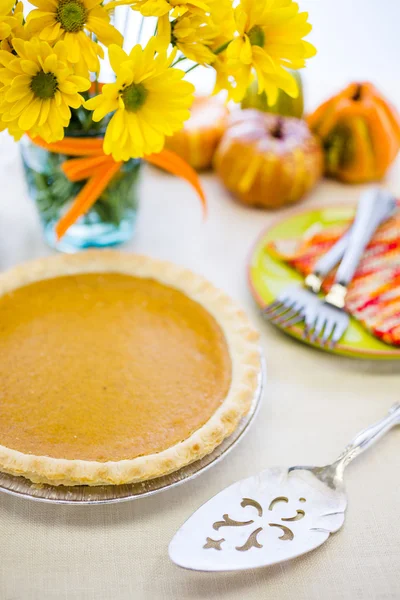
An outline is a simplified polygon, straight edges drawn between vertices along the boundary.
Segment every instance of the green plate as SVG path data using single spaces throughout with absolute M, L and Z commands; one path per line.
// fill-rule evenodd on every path
M 317 223 L 325 227 L 346 221 L 354 215 L 354 207 L 340 206 L 329 207 L 293 213 L 291 216 L 274 224 L 263 233 L 258 240 L 252 252 L 248 268 L 249 282 L 253 295 L 261 309 L 271 303 L 285 287 L 296 282 L 301 283 L 302 279 L 301 275 L 281 261 L 270 256 L 265 249 L 267 243 L 277 239 L 299 237 L 303 235 L 312 225 Z M 355 319 L 351 319 L 349 327 L 341 341 L 334 350 L 326 348 L 322 350 L 335 354 L 365 359 L 400 360 L 400 349 L 386 344 L 366 331 Z M 284 331 L 311 346 L 318 347 L 302 338 L 303 325 L 302 324 L 284 329 Z

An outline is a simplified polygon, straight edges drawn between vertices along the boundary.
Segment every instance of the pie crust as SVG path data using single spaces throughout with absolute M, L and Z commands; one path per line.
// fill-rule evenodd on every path
M 261 369 L 259 337 L 244 314 L 231 299 L 203 278 L 174 264 L 153 259 L 148 257 L 112 251 L 88 251 L 74 255 L 59 255 L 24 264 L 0 275 L 0 297 L 7 293 L 32 283 L 61 276 L 89 273 L 118 273 L 151 279 L 180 291 L 206 309 L 222 329 L 231 360 L 231 380 L 228 393 L 212 416 L 187 438 L 159 452 L 128 459 L 103 461 L 58 458 L 24 453 L 17 450 L 0 445 L 0 471 L 10 474 L 23 476 L 36 483 L 45 483 L 53 485 L 116 485 L 143 481 L 168 474 L 210 453 L 235 430 L 240 420 L 249 410 L 257 388 Z

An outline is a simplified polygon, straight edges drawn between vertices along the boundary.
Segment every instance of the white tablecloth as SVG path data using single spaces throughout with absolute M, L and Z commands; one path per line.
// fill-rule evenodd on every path
M 346 479 L 349 502 L 345 527 L 317 551 L 284 565 L 238 574 L 204 574 L 180 570 L 169 561 L 167 547 L 173 533 L 195 509 L 225 486 L 270 465 L 321 464 L 331 461 L 358 430 L 380 418 L 394 401 L 399 400 L 400 363 L 371 363 L 335 357 L 308 348 L 288 338 L 261 320 L 246 285 L 246 259 L 255 238 L 278 215 L 245 209 L 234 203 L 211 174 L 203 179 L 209 202 L 209 219 L 203 223 L 197 199 L 186 184 L 154 170 L 146 169 L 141 194 L 141 208 L 135 238 L 123 249 L 169 259 L 198 271 L 232 295 L 247 311 L 262 334 L 262 343 L 267 360 L 268 378 L 262 408 L 249 434 L 225 460 L 198 478 L 178 488 L 147 499 L 117 505 L 94 507 L 53 506 L 20 500 L 0 493 L 0 600 L 165 600 L 217 598 L 244 600 L 384 600 L 400 598 L 400 539 L 399 516 L 400 429 L 394 430 L 349 468 Z M 394 1 L 381 2 L 308 0 L 321 55 L 310 68 L 310 88 L 315 102 L 324 96 L 319 85 L 337 86 L 354 76 L 375 77 L 394 97 L 398 91 L 397 58 L 400 50 L 398 34 L 393 35 L 398 25 L 399 7 Z M 28 199 L 16 146 L 4 135 L 0 143 L 0 269 L 51 252 L 44 244 L 34 207 Z M 355 203 L 361 188 L 323 182 L 305 202 L 304 206 L 347 201 Z M 400 191 L 400 169 L 395 167 L 387 181 L 389 189 Z M 360 49 L 359 39 L 363 40 L 365 52 Z M 352 52 L 353 62 L 345 60 Z
M 322 464 L 333 459 L 357 431 L 382 416 L 399 395 L 400 363 L 373 363 L 340 358 L 309 349 L 282 334 L 261 320 L 246 285 L 246 259 L 255 237 L 277 215 L 245 209 L 234 203 L 211 174 L 203 179 L 209 202 L 209 219 L 203 222 L 197 199 L 186 184 L 154 170 L 146 169 L 142 186 L 140 214 L 135 237 L 125 249 L 175 261 L 198 271 L 232 295 L 247 311 L 262 333 L 262 343 L 267 360 L 268 379 L 262 408 L 249 434 L 225 460 L 197 479 L 178 488 L 147 499 L 119 505 L 81 508 L 43 505 L 0 494 L 0 599 L 7 600 L 102 600 L 206 598 L 319 600 L 323 598 L 352 600 L 399 598 L 400 537 L 399 524 L 400 487 L 397 479 L 400 468 L 400 430 L 395 430 L 349 468 L 347 479 L 349 506 L 345 527 L 316 552 L 287 564 L 248 573 L 208 575 L 182 571 L 169 562 L 166 545 L 178 527 L 197 507 L 228 484 L 270 465 Z M 44 244 L 34 207 L 27 197 L 16 148 L 11 142 L 1 139 L 0 266 L 2 270 L 18 262 L 50 252 Z M 360 189 L 325 182 L 307 199 L 305 206 L 356 199 Z M 395 171 L 389 185 L 395 187 Z

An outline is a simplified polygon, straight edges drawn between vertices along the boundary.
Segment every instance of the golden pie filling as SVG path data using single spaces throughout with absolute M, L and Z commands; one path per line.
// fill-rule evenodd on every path
M 154 280 L 114 273 L 92 273 L 64 276 L 41 281 L 16 289 L 0 298 L 0 445 L 31 455 L 94 461 L 118 461 L 160 452 L 187 438 L 209 420 L 227 396 L 231 382 L 231 361 L 225 337 L 219 325 L 208 311 L 183 293 Z

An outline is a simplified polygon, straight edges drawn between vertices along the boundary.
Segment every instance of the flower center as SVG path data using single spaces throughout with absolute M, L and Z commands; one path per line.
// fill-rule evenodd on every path
M 251 45 L 256 46 L 263 47 L 265 42 L 265 34 L 261 27 L 257 25 L 254 25 L 249 31 L 247 35 L 248 35 Z
M 122 99 L 123 99 L 126 110 L 133 112 L 137 112 L 141 108 L 145 101 L 148 94 L 148 92 L 142 84 L 138 84 L 132 83 L 121 92 Z
M 47 73 L 40 71 L 34 76 L 32 78 L 30 85 L 30 87 L 35 96 L 39 98 L 44 100 L 53 98 L 58 88 L 58 81 L 56 77 L 53 73 Z
M 87 19 L 87 11 L 85 6 L 81 0 L 59 0 L 56 15 L 57 22 L 60 22 L 63 29 L 68 32 L 77 32 L 82 30 Z

